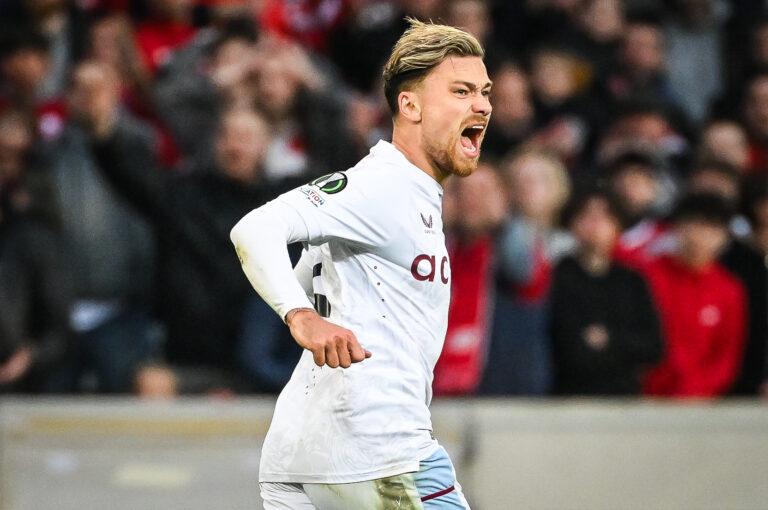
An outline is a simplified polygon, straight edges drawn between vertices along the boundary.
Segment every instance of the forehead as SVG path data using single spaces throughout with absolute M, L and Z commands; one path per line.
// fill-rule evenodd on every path
M 446 82 L 459 81 L 471 83 L 480 88 L 484 87 L 489 81 L 488 75 L 485 66 L 481 57 L 471 56 L 448 56 L 426 76 L 425 81 L 440 82 Z

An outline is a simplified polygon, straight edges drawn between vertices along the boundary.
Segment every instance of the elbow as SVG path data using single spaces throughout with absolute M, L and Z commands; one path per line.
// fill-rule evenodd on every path
M 263 215 L 259 209 L 257 209 L 250 212 L 238 221 L 230 231 L 230 239 L 233 244 L 239 248 L 245 243 L 247 239 L 251 238 L 260 230 L 264 230 L 260 228 Z

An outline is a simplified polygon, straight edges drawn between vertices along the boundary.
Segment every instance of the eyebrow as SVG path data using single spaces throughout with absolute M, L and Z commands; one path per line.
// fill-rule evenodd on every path
M 492 87 L 492 81 L 489 81 L 479 88 L 478 85 L 477 85 L 471 82 L 459 80 L 455 80 L 451 83 L 454 84 L 458 84 L 463 85 L 467 87 L 471 90 L 477 90 L 478 88 L 482 89 L 486 89 Z

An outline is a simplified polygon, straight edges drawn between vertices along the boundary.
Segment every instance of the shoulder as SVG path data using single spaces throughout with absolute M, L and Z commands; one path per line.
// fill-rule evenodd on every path
M 729 298 L 742 298 L 745 294 L 744 286 L 739 278 L 734 275 L 718 262 L 714 269 L 714 273 L 719 281 L 719 286 L 727 300 Z

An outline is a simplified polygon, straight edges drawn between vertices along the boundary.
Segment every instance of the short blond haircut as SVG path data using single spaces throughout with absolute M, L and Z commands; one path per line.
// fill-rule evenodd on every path
M 418 84 L 433 68 L 437 66 L 448 56 L 474 56 L 483 58 L 485 54 L 483 47 L 474 36 L 456 27 L 422 22 L 412 18 L 406 18 L 410 25 L 395 45 L 383 72 L 385 97 L 393 115 L 398 113 L 398 98 L 400 93 Z

